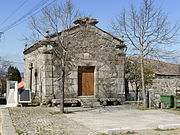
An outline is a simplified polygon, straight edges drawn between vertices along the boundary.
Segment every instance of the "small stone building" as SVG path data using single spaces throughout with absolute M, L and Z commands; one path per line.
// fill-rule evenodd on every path
M 152 104 L 158 106 L 160 102 L 160 95 L 176 95 L 178 89 L 179 91 L 180 89 L 180 65 L 168 63 L 163 62 L 151 61 L 152 65 L 153 63 L 157 63 L 154 66 L 154 77 L 152 83 L 152 84 L 149 89 L 150 89 L 150 95 L 152 99 Z
M 64 84 L 65 90 L 65 103 L 69 101 L 74 102 L 78 101 L 82 105 L 97 105 L 101 102 L 107 103 L 107 101 L 112 101 L 118 103 L 122 103 L 124 100 L 125 91 L 124 86 L 124 60 L 125 56 L 124 49 L 126 47 L 121 39 L 117 38 L 106 32 L 97 27 L 96 25 L 98 22 L 96 19 L 83 17 L 78 19 L 73 23 L 77 24 L 73 27 L 54 34 L 49 35 L 43 40 L 39 41 L 30 47 L 24 50 L 25 66 L 24 74 L 25 78 L 24 82 L 27 89 L 31 89 L 34 98 L 38 99 L 42 103 L 48 103 L 54 101 L 60 97 L 60 91 L 62 88 L 61 78 L 62 74 L 62 62 L 61 58 L 63 57 L 59 45 L 59 39 L 64 44 L 66 49 L 65 66 L 65 80 Z
M 152 102 L 151 100 L 153 106 L 158 106 L 160 102 L 160 95 L 176 95 L 176 91 L 179 90 L 180 90 L 180 65 L 163 62 L 154 60 L 146 59 L 146 64 L 150 65 L 152 69 L 153 73 L 153 75 L 152 84 L 148 86 L 146 88 L 150 95 Z M 133 101 L 137 99 L 136 96 L 136 89 L 135 85 L 134 85 L 129 82 L 128 84 L 128 88 L 124 91 L 126 91 L 126 95 L 128 95 L 128 99 L 126 100 L 130 100 Z M 142 100 L 142 94 L 140 89 L 139 91 L 140 95 L 140 96 Z

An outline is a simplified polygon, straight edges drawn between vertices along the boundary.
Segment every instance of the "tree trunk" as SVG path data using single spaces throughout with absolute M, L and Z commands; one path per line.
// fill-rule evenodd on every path
M 65 86 L 64 88 L 65 82 L 65 60 L 62 60 L 62 67 L 63 65 L 62 70 L 62 88 L 60 88 L 61 92 L 60 93 L 60 113 L 64 113 L 64 92 Z
M 60 113 L 64 113 L 64 83 L 65 81 L 64 70 L 61 72 L 63 72 L 62 75 L 63 73 L 62 78 L 62 82 L 61 80 L 62 86 L 63 87 L 59 89 L 62 90 L 60 92 Z
M 142 87 L 143 101 L 143 107 L 146 108 L 147 108 L 147 102 L 146 98 L 147 100 L 146 95 L 145 83 L 144 78 L 144 58 L 142 55 L 141 57 L 140 61 L 141 59 L 140 65 L 141 63 L 141 77 Z
M 139 97 L 138 90 L 137 83 L 135 83 L 135 97 L 136 99 L 134 100 L 138 101 L 139 104 Z

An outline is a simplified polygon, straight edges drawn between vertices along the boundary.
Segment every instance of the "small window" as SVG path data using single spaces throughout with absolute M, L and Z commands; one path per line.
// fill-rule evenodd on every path
M 15 82 L 10 82 L 10 89 L 15 89 Z
M 35 69 L 35 71 L 34 76 L 37 77 L 38 76 L 37 69 Z

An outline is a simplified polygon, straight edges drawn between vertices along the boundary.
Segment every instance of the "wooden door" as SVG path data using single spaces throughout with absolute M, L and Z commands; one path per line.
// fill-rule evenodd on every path
M 85 66 L 81 67 L 78 67 L 78 95 L 81 96 L 89 96 L 94 95 L 94 67 L 90 66 Z

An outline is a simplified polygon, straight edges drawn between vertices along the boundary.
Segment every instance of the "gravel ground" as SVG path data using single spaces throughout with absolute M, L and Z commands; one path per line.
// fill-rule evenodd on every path
M 18 133 L 24 135 L 98 135 L 104 135 L 106 134 L 102 134 L 95 132 L 95 131 L 84 126 L 75 121 L 71 120 L 64 115 L 60 114 L 51 114 L 58 111 L 58 108 L 54 108 L 36 107 L 19 107 L 17 108 L 10 108 L 9 111 L 12 118 L 13 123 Z M 134 131 L 136 132 L 132 135 L 180 135 L 180 129 L 175 129 L 177 130 L 164 131 L 146 130 Z M 101 113 L 114 111 L 118 111 L 120 108 L 113 107 L 113 110 L 111 107 L 107 108 L 92 109 L 90 108 L 73 108 L 65 109 L 73 112 L 84 111 L 96 111 Z M 135 107 L 122 107 L 125 109 L 132 109 Z M 127 134 L 122 134 L 125 135 L 129 135 Z M 175 111 L 171 112 L 174 113 L 174 112 Z
M 81 125 L 74 121 L 70 120 L 65 116 L 61 114 L 50 114 L 55 112 L 54 111 L 53 108 L 30 107 L 29 107 L 22 107 L 17 108 L 10 108 L 9 110 L 12 120 L 17 132 L 20 134 L 27 135 L 93 135 L 97 134 L 96 132 L 92 130 L 85 127 L 86 126 Z

